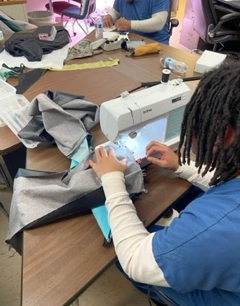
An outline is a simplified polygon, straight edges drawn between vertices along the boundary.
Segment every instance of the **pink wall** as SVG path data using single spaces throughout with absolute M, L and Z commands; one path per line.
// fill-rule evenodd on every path
M 27 0 L 26 8 L 27 12 L 42 10 L 45 10 L 45 4 L 48 3 L 48 0 L 41 0 L 43 1 L 35 0 Z M 113 0 L 96 0 L 97 9 L 98 8 L 100 8 L 112 6 Z M 55 0 L 51 0 L 53 1 Z
M 45 8 L 45 4 L 49 1 L 45 0 L 43 1 L 35 0 L 28 0 L 26 4 L 26 8 L 27 12 L 36 11 L 42 10 L 46 10 Z

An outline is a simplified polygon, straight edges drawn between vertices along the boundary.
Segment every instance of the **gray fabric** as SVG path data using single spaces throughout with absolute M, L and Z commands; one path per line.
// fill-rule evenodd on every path
M 100 180 L 89 166 L 88 159 L 96 159 L 93 153 L 69 173 L 64 172 L 60 173 L 55 173 L 41 172 L 29 170 L 23 170 L 23 176 L 17 175 L 14 181 L 14 185 L 12 201 L 10 210 L 9 229 L 9 233 L 6 241 L 9 242 L 17 233 L 21 231 L 34 221 L 38 220 L 52 212 L 56 211 L 60 208 L 67 205 L 73 201 L 80 199 L 77 205 L 81 206 L 81 197 L 89 194 L 99 188 L 102 190 Z M 110 144 L 115 149 L 116 155 L 120 160 L 126 157 L 128 160 L 128 169 L 125 175 L 127 189 L 130 194 L 138 193 L 143 191 L 143 175 L 140 167 L 135 161 L 130 151 L 125 148 L 120 148 L 116 145 Z M 89 210 L 104 203 L 105 197 L 102 199 L 94 198 L 87 208 Z M 63 215 L 57 217 L 57 219 L 67 217 Z M 79 207 L 75 209 L 79 212 Z M 83 210 L 87 210 L 85 206 Z
M 83 39 L 80 41 L 71 48 L 69 48 L 67 58 L 64 60 L 66 61 L 77 58 L 81 58 L 93 56 L 93 55 L 98 54 L 103 52 L 102 50 L 98 49 L 102 44 L 104 42 L 101 42 L 97 41 L 93 43 L 89 40 L 87 39 Z
M 113 41 L 106 41 L 106 43 L 104 43 L 101 47 L 102 49 L 106 51 L 110 51 L 114 50 L 121 49 L 122 44 L 125 40 L 123 39 L 119 39 L 121 40 Z
M 68 156 L 74 152 L 79 146 L 87 135 L 89 130 L 99 122 L 99 106 L 95 104 L 79 98 L 81 97 L 59 92 L 50 92 L 50 94 L 41 93 L 35 97 L 28 107 L 28 114 L 34 118 L 31 122 L 18 133 L 19 137 L 30 140 L 41 141 L 37 138 L 36 129 L 36 125 L 43 125 L 42 129 L 44 129 L 54 140 L 60 151 L 66 156 Z M 38 122 L 40 116 L 41 120 Z

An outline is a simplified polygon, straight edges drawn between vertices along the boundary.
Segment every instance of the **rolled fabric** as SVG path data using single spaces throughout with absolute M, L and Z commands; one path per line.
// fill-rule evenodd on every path
M 151 43 L 143 45 L 142 45 L 135 47 L 133 56 L 141 56 L 146 54 L 150 54 L 159 53 L 162 49 L 163 51 L 161 44 L 157 42 L 153 43 Z

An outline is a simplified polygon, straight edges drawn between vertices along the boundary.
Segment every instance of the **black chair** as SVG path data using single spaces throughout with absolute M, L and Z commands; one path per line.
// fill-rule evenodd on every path
M 72 25 L 73 33 L 75 36 L 76 34 L 74 31 L 74 24 L 77 23 L 81 29 L 82 29 L 85 34 L 88 34 L 89 30 L 88 27 L 89 19 L 91 23 L 92 22 L 91 15 L 96 9 L 96 0 L 81 0 L 82 4 L 81 7 L 77 7 L 73 5 L 67 8 L 62 11 L 61 15 L 62 23 L 65 15 L 68 19 L 67 22 L 65 26 L 66 26 L 69 21 L 73 19 L 74 20 Z M 85 24 L 86 30 L 82 27 L 80 23 L 77 21 L 82 20 L 83 20 Z
M 213 51 L 235 51 L 232 42 L 240 42 L 240 13 L 228 13 L 218 18 L 217 12 L 215 6 L 214 6 L 216 2 L 212 0 L 192 0 L 192 5 L 194 12 L 194 20 L 193 24 L 194 30 L 198 33 L 202 40 L 208 44 Z
M 169 22 L 168 21 L 169 27 L 169 35 L 172 36 L 173 29 L 177 27 L 179 24 L 179 20 L 176 18 L 172 18 L 171 14 L 173 5 L 175 4 L 174 1 L 176 0 L 171 0 L 170 3 L 170 9 L 168 18 Z

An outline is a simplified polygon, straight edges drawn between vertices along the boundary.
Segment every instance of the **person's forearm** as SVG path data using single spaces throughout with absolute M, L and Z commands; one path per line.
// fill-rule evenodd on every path
M 111 8 L 110 12 L 108 14 L 112 17 L 113 21 L 114 24 L 118 18 L 119 19 L 121 16 L 119 12 L 118 12 L 113 8 Z
M 168 17 L 168 13 L 167 11 L 163 11 L 155 14 L 150 18 L 145 20 L 131 20 L 131 29 L 137 31 L 148 33 L 154 32 L 162 30 L 164 26 L 166 23 Z
M 105 174 L 101 179 L 106 197 L 106 204 L 108 211 L 108 216 L 113 238 L 114 244 L 118 258 L 125 272 L 130 277 L 137 281 L 155 285 L 169 286 L 164 277 L 163 273 L 155 261 L 152 250 L 152 238 L 154 234 L 150 234 L 145 228 L 143 224 L 138 217 L 134 206 L 126 190 L 124 177 L 122 173 L 118 172 Z

